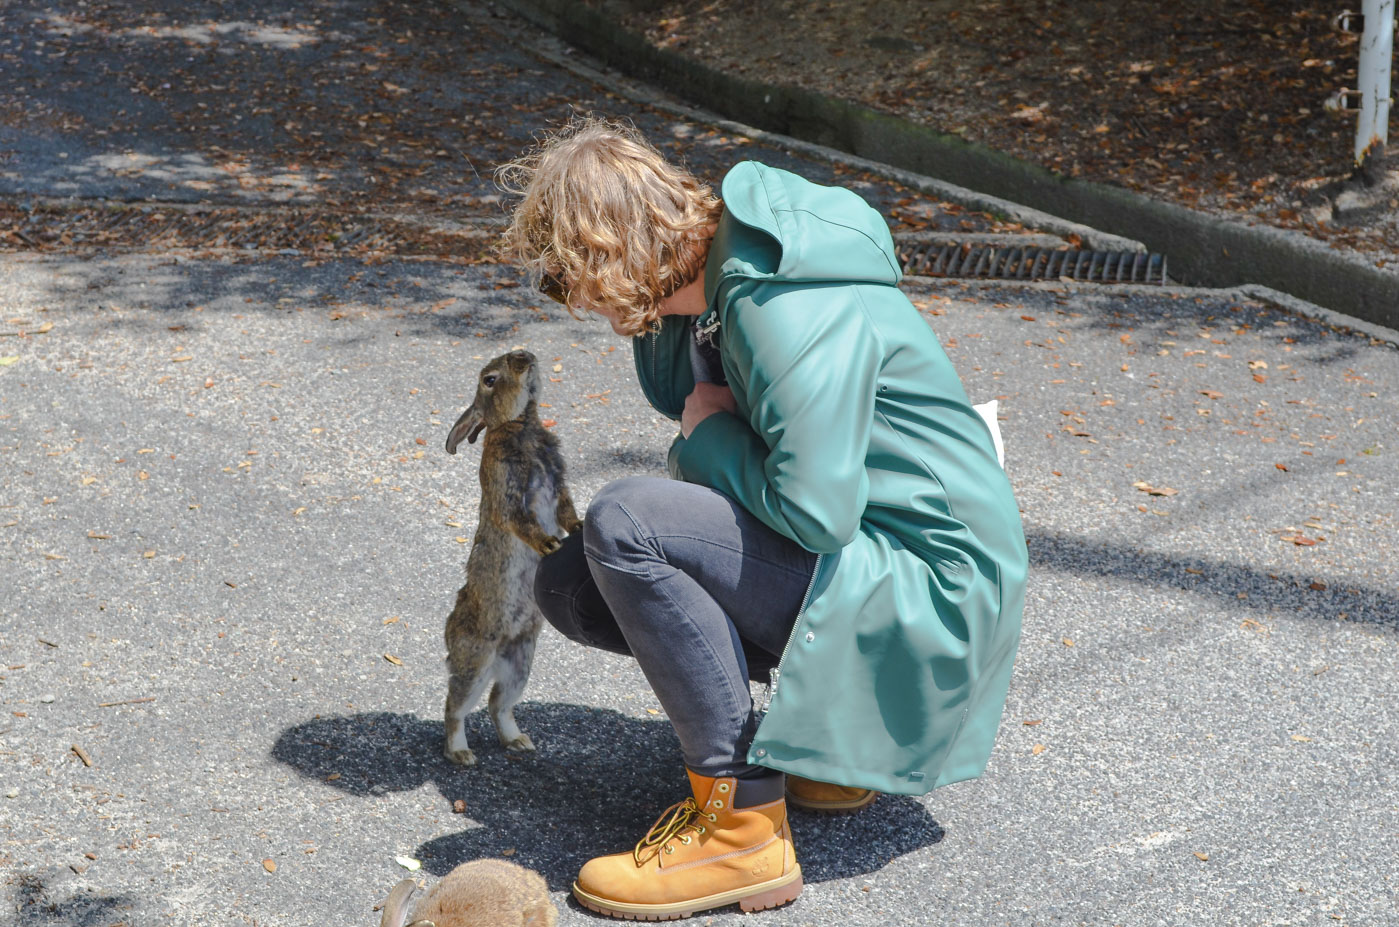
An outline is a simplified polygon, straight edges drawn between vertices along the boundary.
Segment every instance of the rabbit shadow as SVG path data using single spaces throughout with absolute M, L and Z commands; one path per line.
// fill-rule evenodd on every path
M 460 830 L 422 843 L 417 853 L 425 871 L 440 877 L 465 860 L 504 856 L 541 873 L 553 891 L 567 891 L 582 864 L 597 854 L 629 850 L 665 807 L 686 797 L 681 758 L 671 726 L 663 719 L 638 719 L 614 710 L 572 704 L 522 702 L 515 715 L 539 746 L 533 755 L 508 754 L 497 745 L 494 729 L 484 709 L 467 716 L 467 738 L 477 746 L 478 765 L 465 769 L 452 766 L 442 755 L 442 723 L 402 713 L 376 712 L 315 719 L 282 731 L 270 754 L 304 777 L 320 781 L 352 796 L 367 797 L 434 786 L 448 804 L 464 801 Z M 918 799 L 884 795 L 872 807 L 855 815 L 831 818 L 794 812 L 791 821 L 806 882 L 840 879 L 876 871 L 895 858 L 942 841 L 945 832 Z

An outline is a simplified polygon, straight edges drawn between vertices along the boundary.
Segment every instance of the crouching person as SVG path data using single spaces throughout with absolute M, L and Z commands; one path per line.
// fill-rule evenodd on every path
M 635 657 L 675 728 L 688 774 L 688 796 L 666 809 L 631 851 L 601 856 L 582 866 L 574 896 L 594 911 L 625 918 L 668 919 L 735 902 L 753 911 L 796 899 L 803 884 L 787 818 L 787 804 L 823 811 L 853 811 L 884 793 L 915 795 L 982 773 L 1003 709 L 1020 629 L 1028 560 L 1018 510 L 987 429 L 926 322 L 897 287 L 901 275 L 886 222 L 856 194 L 748 160 L 731 168 L 716 191 L 665 159 L 630 127 L 581 119 L 503 170 L 504 182 L 520 195 L 506 243 L 570 312 L 602 316 L 632 346 L 640 389 L 651 405 L 680 424 L 668 458 L 671 478 L 634 476 L 609 484 L 591 501 L 581 531 L 540 562 L 534 592 L 547 619 L 574 641 Z M 755 712 L 749 679 L 771 680 L 770 705 Z

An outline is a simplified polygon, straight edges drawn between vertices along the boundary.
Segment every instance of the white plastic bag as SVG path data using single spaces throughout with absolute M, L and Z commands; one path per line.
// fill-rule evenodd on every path
M 1004 448 L 997 417 L 998 400 L 992 400 L 985 403 L 972 405 L 976 412 L 982 417 L 991 433 L 998 461 L 1004 470 Z

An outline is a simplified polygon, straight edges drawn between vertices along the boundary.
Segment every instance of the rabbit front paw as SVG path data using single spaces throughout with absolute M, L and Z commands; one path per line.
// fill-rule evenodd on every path
M 571 535 L 581 532 L 583 528 L 583 523 L 581 519 L 579 519 L 564 526 L 566 532 Z
M 557 536 L 549 535 L 542 540 L 538 548 L 540 553 L 546 555 L 551 554 L 560 549 L 562 545 L 561 541 Z

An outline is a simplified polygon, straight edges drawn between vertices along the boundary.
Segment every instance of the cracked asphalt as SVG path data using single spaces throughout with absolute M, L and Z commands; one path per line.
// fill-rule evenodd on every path
M 601 922 L 567 897 L 573 874 L 590 855 L 627 848 L 684 788 L 674 736 L 634 664 L 577 647 L 546 628 L 519 720 L 540 749 L 529 759 L 507 759 L 479 711 L 468 728 L 481 766 L 461 771 L 441 759 L 442 625 L 459 582 L 477 512 L 474 449 L 450 458 L 441 447 L 484 359 L 520 344 L 555 366 L 545 391 L 580 506 L 611 478 L 662 469 L 674 427 L 643 404 L 626 346 L 603 323 L 576 321 L 537 300 L 516 270 L 477 254 L 438 257 L 380 251 L 54 241 L 39 249 L 0 230 L 0 921 L 21 926 L 377 923 L 374 909 L 415 858 L 430 879 L 473 857 L 505 855 L 544 874 L 566 926 Z M 1399 556 L 1395 556 L 1399 353 L 1381 337 L 1314 320 L 1235 292 L 1052 283 L 1021 285 L 912 278 L 904 286 L 957 365 L 974 401 L 998 398 L 1010 475 L 1023 511 L 1032 567 L 1022 643 L 996 750 L 983 778 L 831 820 L 796 813 L 792 824 L 808 888 L 794 905 L 749 917 L 721 908 L 695 923 L 1026 925 L 1385 925 L 1399 922 Z M 860 190 L 902 231 L 1035 236 L 1041 231 L 926 198 L 879 176 L 668 114 L 530 53 L 550 40 L 485 5 L 338 0 L 289 10 L 262 0 L 59 4 L 0 2 L 0 197 L 10 209 L 118 204 L 334 210 L 489 225 L 507 206 L 490 169 L 575 110 L 629 117 L 670 154 L 711 178 L 747 156 Z

